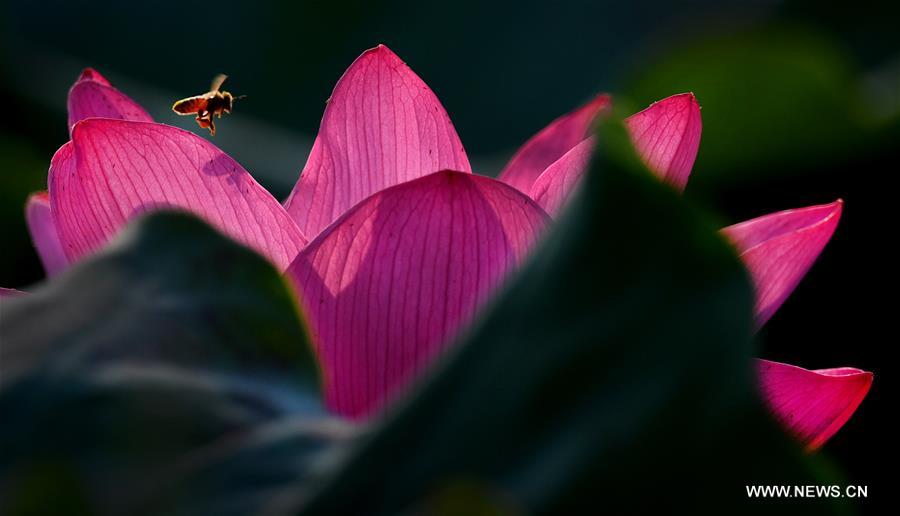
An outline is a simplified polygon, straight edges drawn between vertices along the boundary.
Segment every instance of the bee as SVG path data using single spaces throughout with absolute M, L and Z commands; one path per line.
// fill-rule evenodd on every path
M 226 91 L 220 91 L 221 86 L 228 77 L 224 74 L 219 74 L 213 79 L 210 90 L 204 94 L 190 97 L 179 100 L 173 104 L 172 108 L 174 112 L 180 115 L 196 115 L 196 121 L 201 128 L 208 128 L 212 137 L 217 133 L 213 119 L 213 114 L 220 119 L 223 113 L 230 114 L 233 106 L 233 101 L 247 96 L 234 96 Z

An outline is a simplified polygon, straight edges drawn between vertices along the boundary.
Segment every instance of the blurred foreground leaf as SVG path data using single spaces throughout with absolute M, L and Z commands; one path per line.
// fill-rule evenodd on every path
M 860 72 L 855 68 L 849 55 L 825 35 L 796 28 L 789 30 L 759 30 L 703 37 L 688 45 L 675 47 L 653 62 L 643 65 L 625 91 L 637 108 L 658 99 L 684 91 L 694 91 L 703 109 L 703 139 L 691 181 L 691 189 L 704 189 L 723 184 L 746 183 L 783 174 L 814 173 L 836 162 L 878 148 L 888 137 L 887 129 L 898 120 L 894 107 L 878 105 L 877 100 L 867 98 Z
M 256 496 L 255 485 L 244 477 L 263 472 L 270 478 L 284 475 L 294 480 L 304 472 L 303 454 L 343 438 L 347 428 L 323 413 L 318 400 L 316 369 L 292 294 L 275 269 L 257 255 L 221 236 L 198 220 L 182 214 L 156 214 L 138 222 L 106 250 L 31 293 L 0 301 L 0 512 L 4 514 L 140 514 L 165 501 L 203 513 L 225 514 L 215 508 L 221 493 L 239 487 L 229 509 L 239 514 L 269 499 Z M 278 457 L 262 457 L 265 470 L 241 466 L 241 455 L 229 453 L 236 448 L 257 449 L 278 427 L 292 427 L 292 464 L 281 464 Z M 203 483 L 187 481 L 225 452 L 230 462 Z
M 583 192 L 531 262 L 420 392 L 361 439 L 345 462 L 312 498 L 301 503 L 301 514 L 546 514 L 641 513 L 676 507 L 695 513 L 727 514 L 773 508 L 771 501 L 747 500 L 745 484 L 801 485 L 827 483 L 767 417 L 754 392 L 751 370 L 751 290 L 742 267 L 726 243 L 677 194 L 634 165 L 631 151 L 617 152 L 627 140 L 620 126 L 612 125 L 602 134 L 603 145 Z M 831 502 L 803 500 L 804 510 Z

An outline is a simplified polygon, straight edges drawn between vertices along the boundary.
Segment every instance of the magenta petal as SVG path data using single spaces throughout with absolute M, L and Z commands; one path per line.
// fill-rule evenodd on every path
M 530 196 L 551 216 L 557 216 L 571 193 L 576 189 L 587 169 L 594 148 L 595 142 L 593 137 L 589 137 L 577 145 L 546 169 L 537 179 L 531 189 Z
M 811 451 L 819 448 L 847 422 L 868 393 L 873 380 L 873 373 L 853 368 L 841 368 L 817 370 L 809 370 L 791 365 L 758 359 L 757 366 L 763 398 L 778 420 Z
M 337 413 L 358 418 L 376 413 L 414 380 L 438 355 L 461 328 L 470 322 L 498 285 L 528 252 L 547 220 L 546 214 L 528 197 L 500 181 L 467 173 L 443 171 L 386 189 L 356 205 L 309 244 L 287 270 L 297 286 L 323 369 L 326 404 Z
M 186 131 L 161 124 L 95 118 L 81 121 L 73 128 L 73 139 L 57 151 L 51 162 L 49 183 L 52 211 L 63 248 L 68 258 L 73 261 L 101 247 L 133 217 L 155 209 L 180 209 L 194 213 L 233 238 L 266 256 L 283 271 L 307 241 L 281 205 L 236 162 L 206 140 Z
M 499 179 L 523 192 L 530 192 L 534 183 L 544 170 L 585 139 L 588 135 L 592 123 L 598 114 L 610 106 L 610 97 L 604 94 L 597 96 L 587 104 L 557 119 L 535 135 L 519 149 L 501 173 Z
M 625 120 L 637 152 L 652 170 L 663 180 L 681 190 L 685 187 L 698 150 L 701 128 L 700 109 L 692 93 L 673 96 L 658 102 Z M 529 192 L 533 199 L 551 215 L 557 215 L 569 196 L 579 183 L 587 168 L 593 146 L 593 138 L 587 138 L 568 150 L 557 160 L 548 165 L 532 183 Z M 500 177 L 511 184 L 515 181 L 528 182 L 518 174 L 524 174 L 521 168 L 512 168 L 513 162 Z M 532 140 L 539 141 L 551 126 Z M 606 106 L 595 104 L 594 108 L 601 109 Z M 608 101 L 605 97 L 598 97 L 595 103 L 602 99 Z M 525 155 L 524 147 L 520 154 Z M 518 154 L 513 161 L 520 159 Z
M 62 248 L 54 221 L 51 214 L 50 201 L 47 192 L 38 192 L 33 194 L 28 198 L 25 211 L 28 228 L 34 245 L 48 277 L 52 277 L 66 268 L 69 262 Z
M 756 292 L 756 319 L 758 327 L 764 325 L 797 286 L 833 235 L 841 215 L 843 202 L 839 200 L 829 204 L 777 212 L 724 228 L 722 232 L 733 242 L 752 277 Z
M 382 44 L 358 57 L 338 82 L 327 104 L 320 128 L 307 163 L 285 206 L 304 233 L 311 236 L 316 235 L 353 205 L 382 189 L 444 169 L 471 171 L 468 159 L 449 117 L 433 92 L 401 59 Z
M 680 191 L 685 188 L 699 148 L 702 125 L 699 105 L 691 92 L 669 97 L 653 104 L 646 109 L 626 119 L 625 122 L 637 151 L 650 169 L 666 182 L 673 185 Z
M 109 82 L 95 70 L 89 68 L 84 70 L 69 92 L 68 99 L 68 125 L 70 132 L 75 124 L 84 119 L 93 117 L 152 122 L 153 120 L 143 108 L 127 96 L 111 86 Z
M 0 287 L 0 298 L 8 297 L 12 297 L 24 294 L 24 292 L 14 289 Z
M 85 68 L 80 75 L 76 82 L 89 81 L 95 82 L 101 84 L 99 85 L 111 86 L 111 83 L 96 70 L 92 68 Z

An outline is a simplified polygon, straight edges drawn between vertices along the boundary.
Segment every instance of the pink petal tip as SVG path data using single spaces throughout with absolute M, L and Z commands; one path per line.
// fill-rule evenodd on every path
M 757 363 L 761 393 L 768 406 L 778 420 L 810 451 L 816 451 L 837 432 L 850 418 L 866 396 L 872 384 L 874 375 L 870 372 L 849 367 L 817 370 L 808 370 L 796 366 L 759 359 Z
M 51 206 L 48 192 L 35 192 L 28 198 L 25 209 L 26 221 L 32 241 L 48 277 L 54 276 L 68 267 L 69 262 L 63 250 L 51 212 Z
M 600 94 L 584 105 L 575 110 L 556 119 L 526 142 L 514 155 L 499 176 L 500 180 L 523 192 L 531 192 L 535 181 L 545 170 L 588 136 L 593 122 L 599 114 L 610 107 L 610 95 Z
M 0 288 L 0 299 L 5 298 L 9 298 L 25 294 L 25 293 L 19 290 L 1 287 Z
M 382 189 L 445 169 L 471 171 L 468 158 L 447 113 L 431 89 L 396 55 L 385 46 L 381 45 L 365 52 L 354 61 L 338 82 L 327 104 L 318 135 L 308 160 L 285 206 L 305 235 L 316 235 L 353 205 Z
M 587 170 L 595 145 L 594 137 L 589 137 L 577 145 L 546 169 L 535 181 L 530 194 L 534 201 L 552 216 L 556 217 L 562 209 L 571 194 L 580 185 L 582 178 Z
M 549 156 L 545 151 L 553 145 L 564 147 L 571 142 L 562 142 L 574 134 L 585 134 L 593 116 L 610 104 L 608 96 L 600 96 L 587 106 L 562 118 L 543 131 L 524 147 L 501 175 L 501 179 L 517 187 L 530 184 L 529 194 L 551 215 L 556 216 L 579 183 L 588 166 L 594 145 L 593 137 L 584 138 L 571 146 L 539 173 L 535 181 L 530 178 L 532 171 L 544 163 L 540 160 L 530 159 L 536 156 L 543 158 Z M 683 191 L 698 150 L 701 127 L 699 106 L 691 93 L 669 97 L 628 118 L 625 122 L 637 151 L 648 167 L 664 181 Z
M 152 118 L 142 107 L 127 96 L 115 88 L 98 72 L 91 68 L 86 68 L 81 74 L 69 91 L 68 100 L 68 126 L 71 132 L 76 123 L 87 118 L 109 118 L 127 120 L 152 122 Z
M 699 147 L 702 125 L 699 105 L 691 92 L 667 97 L 625 120 L 636 150 L 649 168 L 663 180 L 681 191 L 686 187 Z
M 758 327 L 765 324 L 793 291 L 811 267 L 834 233 L 842 213 L 843 201 L 839 199 L 833 203 L 783 211 L 770 214 L 724 228 L 722 232 L 735 245 L 753 280 L 756 293 L 756 320 Z
M 76 82 L 87 81 L 91 81 L 96 82 L 102 85 L 111 86 L 110 82 L 97 71 L 96 69 L 88 67 L 83 70 L 76 81 Z

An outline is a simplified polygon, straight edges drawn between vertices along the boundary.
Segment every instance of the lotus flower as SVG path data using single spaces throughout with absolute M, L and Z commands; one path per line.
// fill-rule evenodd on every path
M 228 155 L 195 134 L 152 121 L 147 113 L 94 70 L 86 70 L 72 87 L 68 101 L 71 138 L 51 159 L 48 193 L 35 194 L 27 202 L 27 223 L 49 277 L 101 247 L 135 215 L 165 207 L 187 210 L 270 259 L 295 284 L 322 369 L 326 407 L 353 420 L 372 417 L 405 392 L 441 354 L 527 254 L 578 185 L 594 148 L 589 126 L 611 103 L 604 94 L 550 124 L 522 146 L 496 180 L 473 174 L 461 142 L 444 108 L 429 87 L 385 46 L 364 52 L 339 80 L 328 103 L 311 154 L 289 198 L 283 206 Z M 841 200 L 830 204 L 775 213 L 723 229 L 746 264 L 756 285 L 758 325 L 764 324 L 791 293 L 832 236 L 841 214 Z M 867 393 L 873 374 L 849 367 L 814 371 L 762 360 L 758 362 L 761 390 L 773 413 L 810 449 L 818 448 L 850 417 Z M 625 120 L 637 152 L 655 174 L 678 190 L 684 189 L 699 147 L 702 120 L 696 99 L 689 93 L 670 97 Z

